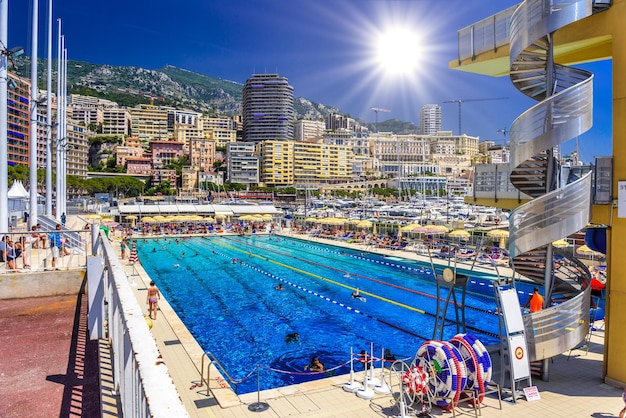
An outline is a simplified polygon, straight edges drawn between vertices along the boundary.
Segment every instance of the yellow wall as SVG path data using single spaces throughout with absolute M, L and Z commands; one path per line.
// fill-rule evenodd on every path
M 626 381 L 626 259 L 624 255 L 626 248 L 626 219 L 617 218 L 617 207 L 613 207 L 612 221 L 608 230 L 607 274 L 609 279 L 607 289 L 607 321 L 605 347 L 605 368 L 607 381 L 614 383 L 621 383 L 622 387 Z M 613 37 L 612 49 L 613 53 L 613 135 L 613 195 L 617 199 L 617 182 L 626 180 L 626 43 L 626 26 L 624 18 L 626 14 L 626 0 L 614 0 L 613 5 L 606 17 L 607 26 Z

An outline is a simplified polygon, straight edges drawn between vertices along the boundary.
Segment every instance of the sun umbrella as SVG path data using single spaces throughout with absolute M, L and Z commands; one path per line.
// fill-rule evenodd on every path
M 154 223 L 155 221 L 156 220 L 152 217 L 148 216 L 142 218 L 143 222 L 150 223 Z
M 125 217 L 125 219 L 132 220 L 137 219 L 138 217 L 134 215 L 129 215 Z
M 270 214 L 265 214 L 261 215 L 261 217 L 263 220 L 272 220 L 273 218 L 274 217 Z
M 100 215 L 96 214 L 90 214 L 85 217 L 85 218 L 89 220 L 96 219 L 100 219 L 101 217 Z
M 455 237 L 466 238 L 470 236 L 470 234 L 468 231 L 460 229 L 459 229 L 451 231 L 448 235 L 451 237 Z
M 490 231 L 486 234 L 490 237 L 503 238 L 509 237 L 509 231 L 507 230 L 499 229 L 495 229 Z
M 598 252 L 591 249 L 586 245 L 582 245 L 576 249 L 576 253 L 582 254 L 593 255 L 603 255 L 603 253 Z
M 559 248 L 569 247 L 569 243 L 565 240 L 561 239 L 553 242 L 552 241 L 552 246 Z
M 215 219 L 212 217 L 206 217 L 202 219 L 205 221 L 211 223 L 211 222 L 215 222 Z
M 373 224 L 372 222 L 367 220 L 364 220 L 359 222 L 355 225 L 359 228 L 369 228 L 373 226 Z

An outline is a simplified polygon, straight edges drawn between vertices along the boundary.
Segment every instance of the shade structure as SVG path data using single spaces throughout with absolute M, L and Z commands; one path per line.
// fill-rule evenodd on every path
M 570 244 L 565 240 L 562 239 L 552 242 L 552 246 L 559 248 L 564 248 L 569 246 Z
M 134 220 L 138 218 L 137 216 L 133 215 L 129 215 L 125 217 L 125 219 L 132 220 Z
M 143 217 L 142 220 L 144 223 L 152 223 L 156 222 L 154 218 L 149 216 L 145 217 Z
M 576 253 L 581 254 L 593 255 L 594 256 L 603 255 L 603 253 L 597 252 L 591 249 L 586 245 L 582 245 L 576 249 Z
M 274 217 L 270 214 L 265 214 L 261 215 L 261 217 L 263 220 L 272 220 L 273 218 Z
M 98 219 L 102 218 L 101 217 L 100 215 L 96 214 L 90 214 L 85 217 L 85 218 L 89 220 Z
M 418 224 L 412 223 L 401 227 L 400 230 L 400 231 L 404 233 L 417 232 L 418 229 L 422 228 L 422 226 Z
M 451 237 L 455 237 L 466 238 L 470 236 L 470 234 L 468 231 L 460 229 L 459 229 L 451 231 L 448 235 Z
M 356 225 L 357 228 L 371 228 L 373 225 L 372 221 L 364 220 L 363 221 L 359 221 Z
M 418 230 L 418 232 L 431 235 L 443 234 L 447 232 L 448 228 L 442 225 L 435 225 L 431 224 L 425 226 Z
M 203 220 L 210 223 L 215 222 L 215 219 L 212 217 L 204 217 Z
M 495 237 L 499 238 L 506 237 L 504 238 L 509 237 L 509 232 L 508 230 L 500 229 L 495 229 L 490 231 L 486 234 L 490 237 Z
M 317 222 L 319 218 L 309 217 L 304 220 L 306 222 L 315 223 Z

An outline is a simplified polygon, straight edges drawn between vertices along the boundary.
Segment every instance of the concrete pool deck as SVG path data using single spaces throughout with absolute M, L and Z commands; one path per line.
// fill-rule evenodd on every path
M 200 365 L 203 352 L 166 301 L 162 299 L 158 319 L 153 322 L 152 333 L 184 404 L 192 417 L 360 417 L 390 417 L 399 415 L 399 411 L 390 396 L 377 395 L 371 400 L 363 400 L 351 393 L 343 391 L 342 386 L 348 380 L 348 376 L 339 376 L 282 388 L 236 396 L 211 370 L 211 394 L 207 396 L 207 386 L 200 386 Z M 485 399 L 481 412 L 483 417 L 580 417 L 608 418 L 617 417 L 624 404 L 621 398 L 622 390 L 602 383 L 602 367 L 604 343 L 604 333 L 601 323 L 597 323 L 597 330 L 591 335 L 588 353 L 586 346 L 565 353 L 554 358 L 550 365 L 550 382 L 544 382 L 534 378 L 532 383 L 538 387 L 541 400 L 529 402 L 521 398 L 515 403 L 504 401 L 500 411 L 497 399 L 493 395 Z M 150 280 L 140 265 L 134 268 L 124 261 L 124 267 L 141 306 L 145 306 L 147 284 Z M 425 257 L 403 251 L 375 249 L 376 253 L 428 261 Z M 334 244 L 358 250 L 371 250 L 365 246 L 312 238 L 305 236 L 293 236 L 326 244 Z M 474 409 L 466 403 L 461 403 L 455 414 L 463 416 L 474 416 Z M 248 407 L 259 399 L 269 405 L 269 409 L 263 412 L 252 412 Z M 435 416 L 452 416 L 450 412 L 434 407 L 431 414 Z M 499 368 L 499 360 L 493 357 L 496 373 Z M 493 380 L 497 383 L 499 379 L 497 374 Z M 362 377 L 357 372 L 357 380 Z

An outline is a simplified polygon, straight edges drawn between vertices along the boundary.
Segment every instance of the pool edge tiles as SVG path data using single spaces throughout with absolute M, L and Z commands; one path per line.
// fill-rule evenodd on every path
M 202 359 L 204 352 L 200 345 L 171 306 L 166 298 L 162 295 L 159 304 L 159 312 L 158 319 L 153 321 L 151 332 L 156 341 L 161 354 L 183 402 L 188 409 L 197 409 L 194 400 L 213 397 L 222 409 L 241 405 L 242 401 L 228 384 L 224 384 L 225 380 L 221 373 L 211 364 L 211 371 L 210 390 L 212 395 L 208 397 L 199 393 L 206 392 L 206 386 L 196 386 L 200 381 L 200 374 Z M 133 287 L 141 307 L 145 302 L 145 290 L 151 279 L 140 263 L 135 268 L 144 284 L 144 288 Z M 181 344 L 171 344 L 172 341 L 179 341 Z M 124 267 L 133 270 L 132 266 Z M 205 359 L 205 369 L 207 364 Z

